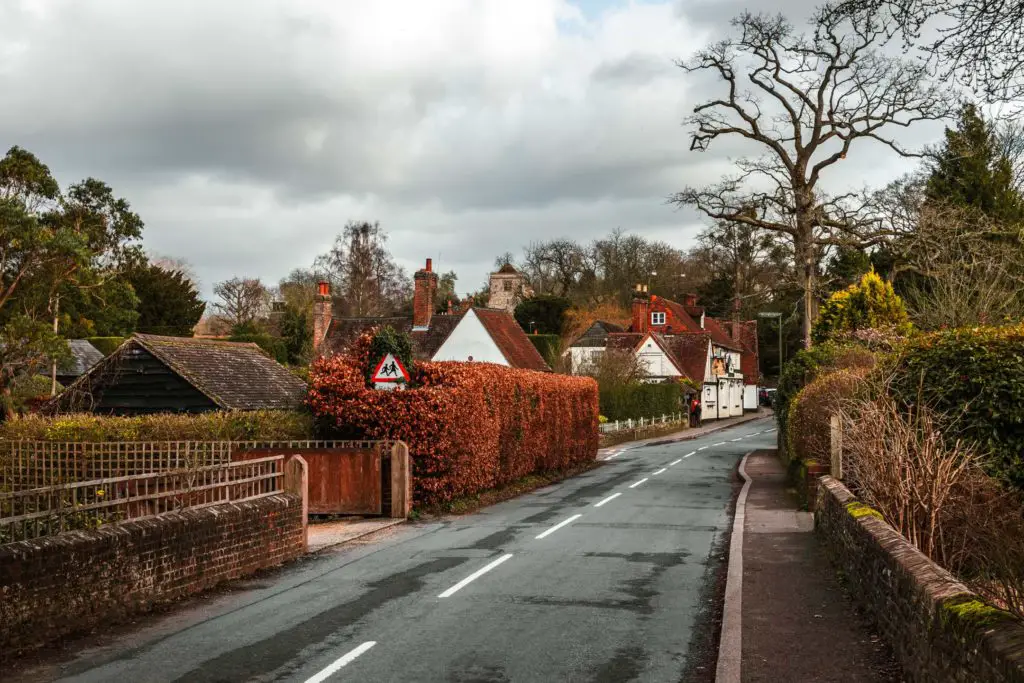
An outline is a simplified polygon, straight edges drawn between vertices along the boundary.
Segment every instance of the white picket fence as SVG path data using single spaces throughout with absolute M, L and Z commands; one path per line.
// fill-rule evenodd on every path
M 624 431 L 634 430 L 640 428 L 680 422 L 689 418 L 686 413 L 675 413 L 673 414 L 664 414 L 658 417 L 623 420 L 610 421 L 600 425 L 600 429 L 601 433 L 609 434 Z

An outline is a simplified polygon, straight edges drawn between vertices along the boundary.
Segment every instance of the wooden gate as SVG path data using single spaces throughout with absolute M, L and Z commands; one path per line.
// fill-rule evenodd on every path
M 407 486 L 407 466 L 393 473 L 394 444 L 385 442 L 318 442 L 246 443 L 238 443 L 232 454 L 232 460 L 253 459 L 271 455 L 300 456 L 306 460 L 308 471 L 308 514 L 352 514 L 397 516 L 392 502 L 395 498 L 395 485 L 399 486 L 398 497 L 403 509 L 398 516 L 406 516 L 408 496 L 403 492 Z M 401 455 L 407 457 L 406 449 L 400 448 Z M 404 481 L 394 482 L 395 474 Z

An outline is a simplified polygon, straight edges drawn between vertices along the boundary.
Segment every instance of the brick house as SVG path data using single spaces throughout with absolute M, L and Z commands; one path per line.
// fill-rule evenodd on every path
M 414 357 L 421 360 L 489 362 L 516 368 L 549 372 L 550 368 L 513 317 L 507 311 L 464 305 L 459 309 L 439 314 L 434 314 L 438 275 L 433 271 L 431 259 L 427 259 L 425 267 L 414 274 L 413 314 L 411 318 L 399 316 L 387 317 L 337 318 L 333 316 L 333 308 L 328 283 L 322 281 L 314 307 L 314 348 L 318 356 L 344 352 L 363 332 L 376 327 L 389 326 L 400 332 L 408 334 L 411 339 Z
M 701 391 L 702 419 L 713 419 L 740 415 L 746 410 L 756 409 L 759 377 L 756 321 L 723 323 L 708 316 L 695 295 L 688 295 L 682 304 L 666 298 L 648 294 L 639 285 L 632 301 L 632 319 L 628 331 L 602 321 L 595 322 L 569 349 L 574 373 L 584 372 L 587 363 L 596 361 L 607 348 L 624 348 L 632 350 L 645 364 L 650 382 L 687 378 Z

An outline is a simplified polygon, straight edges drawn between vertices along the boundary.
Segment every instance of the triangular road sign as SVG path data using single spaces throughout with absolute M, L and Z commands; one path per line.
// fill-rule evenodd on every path
M 377 366 L 371 378 L 374 383 L 383 383 L 410 382 L 410 376 L 401 362 L 393 354 L 389 353 L 385 355 Z

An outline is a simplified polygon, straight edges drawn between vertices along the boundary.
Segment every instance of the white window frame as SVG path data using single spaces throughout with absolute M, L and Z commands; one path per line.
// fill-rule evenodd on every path
M 651 312 L 651 324 L 657 326 L 666 324 L 666 316 L 665 312 Z

